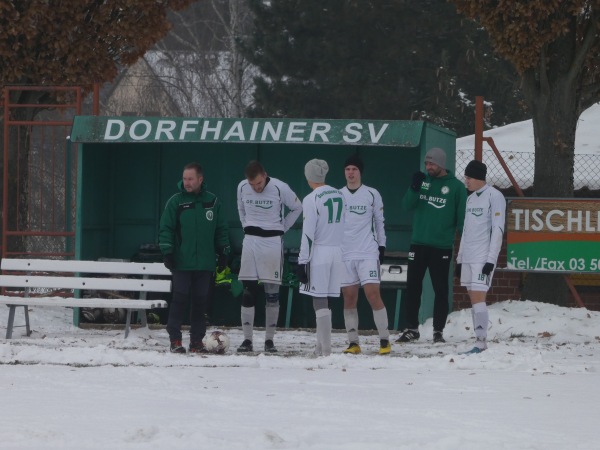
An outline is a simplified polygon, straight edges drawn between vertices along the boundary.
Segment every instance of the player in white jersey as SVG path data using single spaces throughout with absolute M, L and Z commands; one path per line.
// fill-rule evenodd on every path
M 265 351 L 276 352 L 273 340 L 279 314 L 279 290 L 282 282 L 283 262 L 283 234 L 293 226 L 302 211 L 302 206 L 296 195 L 287 184 L 278 179 L 268 176 L 262 164 L 257 161 L 250 161 L 245 169 L 245 179 L 239 183 L 237 190 L 237 202 L 239 215 L 245 235 L 243 242 L 240 271 L 238 277 L 244 284 L 241 311 L 241 319 L 244 339 L 237 352 L 253 352 L 253 329 L 256 301 L 259 289 L 258 282 L 262 283 L 265 293 Z M 288 210 L 287 216 L 285 212 L 286 206 Z
M 500 252 L 505 225 L 505 213 L 506 205 L 504 197 L 498 190 L 491 186 L 487 185 L 485 180 L 487 169 L 486 165 L 479 161 L 473 160 L 467 166 L 465 170 L 465 183 L 468 190 L 472 192 L 467 198 L 465 220 L 457 260 L 455 275 L 460 279 L 461 285 L 466 287 L 471 301 L 473 324 L 476 337 L 475 347 L 467 353 L 479 353 L 487 348 L 488 309 L 485 302 L 487 292 L 492 282 L 494 270 Z
M 391 350 L 389 339 L 387 310 L 380 295 L 380 265 L 383 261 L 386 242 L 384 227 L 383 202 L 380 194 L 376 189 L 363 185 L 361 179 L 364 163 L 358 154 L 353 154 L 345 161 L 344 168 L 347 185 L 340 190 L 344 196 L 346 207 L 346 217 L 342 255 L 346 270 L 342 283 L 342 292 L 344 299 L 344 318 L 348 337 L 349 347 L 343 352 L 349 354 L 358 354 L 362 352 L 359 344 L 358 327 L 359 320 L 357 306 L 360 286 L 362 286 L 366 297 L 372 309 L 374 321 L 380 338 L 379 354 L 388 354 Z
M 308 184 L 314 190 L 303 199 L 303 223 L 301 245 L 298 260 L 297 276 L 300 282 L 300 293 L 312 296 L 316 319 L 316 332 L 317 336 L 316 355 L 328 356 L 331 352 L 331 331 L 332 327 L 331 314 L 328 303 L 328 297 L 339 297 L 344 268 L 341 249 L 344 233 L 345 209 L 343 194 L 337 189 L 325 184 L 325 178 L 329 168 L 325 160 L 312 159 L 305 166 L 305 174 Z

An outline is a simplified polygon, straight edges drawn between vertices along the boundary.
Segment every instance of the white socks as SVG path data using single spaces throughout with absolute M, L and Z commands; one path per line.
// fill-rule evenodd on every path
M 373 310 L 373 314 L 374 322 L 378 331 L 380 340 L 381 339 L 389 340 L 389 336 L 390 334 L 388 328 L 388 321 L 387 310 L 385 307 L 377 311 Z
M 487 348 L 486 339 L 487 341 L 487 332 L 489 317 L 487 306 L 485 302 L 480 302 L 472 305 L 472 313 L 474 330 L 477 341 L 476 345 L 483 350 Z
M 327 309 L 320 309 L 315 312 L 316 316 L 316 323 L 317 331 L 316 329 L 317 339 L 317 350 L 320 343 L 321 352 L 322 356 L 329 356 L 331 353 L 331 333 L 332 329 L 331 314 L 331 310 Z
M 358 326 L 359 321 L 357 308 L 343 310 L 344 314 L 345 327 L 346 327 L 348 339 L 348 343 L 359 343 Z
M 255 307 L 247 307 L 241 306 L 241 318 L 242 328 L 245 340 L 249 340 L 252 341 L 253 337 L 253 327 L 255 312 Z
M 265 310 L 265 340 L 273 340 L 275 333 L 280 310 L 279 303 L 270 304 L 268 301 Z

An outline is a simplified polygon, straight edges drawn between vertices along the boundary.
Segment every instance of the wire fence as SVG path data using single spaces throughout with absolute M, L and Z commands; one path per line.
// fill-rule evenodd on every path
M 575 190 L 585 189 L 596 190 L 600 189 L 600 156 L 591 154 L 576 154 L 574 158 L 574 186 Z M 519 186 L 523 190 L 532 187 L 534 178 L 535 154 L 531 152 L 508 152 L 502 154 L 505 162 Z M 487 182 L 501 189 L 507 189 L 512 187 L 510 180 L 492 150 L 483 150 L 483 161 L 488 168 Z M 456 173 L 460 179 L 467 165 L 474 157 L 474 149 L 456 149 Z

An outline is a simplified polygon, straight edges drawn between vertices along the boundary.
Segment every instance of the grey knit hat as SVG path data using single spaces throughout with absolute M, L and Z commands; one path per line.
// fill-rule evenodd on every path
M 327 162 L 323 160 L 317 159 L 312 159 L 306 163 L 305 168 L 305 176 L 307 180 L 316 183 L 324 183 L 326 175 L 329 169 Z
M 425 158 L 425 162 L 429 162 L 435 164 L 441 168 L 446 170 L 446 154 L 442 148 L 434 147 L 429 150 L 426 154 Z

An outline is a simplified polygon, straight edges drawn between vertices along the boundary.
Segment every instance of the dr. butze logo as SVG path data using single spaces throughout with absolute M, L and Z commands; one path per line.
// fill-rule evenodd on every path
M 428 201 L 426 202 L 435 208 L 440 209 L 446 206 L 447 199 L 439 197 L 433 196 L 429 196 L 425 194 L 420 194 L 420 200 Z M 448 186 L 444 186 L 440 189 L 442 194 L 447 195 L 450 190 Z M 421 185 L 423 190 L 429 190 L 430 187 L 430 183 L 425 182 Z

